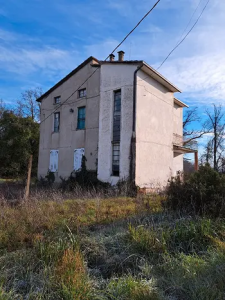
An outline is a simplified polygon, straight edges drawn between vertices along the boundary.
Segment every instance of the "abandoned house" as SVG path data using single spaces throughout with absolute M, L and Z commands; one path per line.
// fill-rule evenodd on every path
M 155 70 L 143 61 L 124 60 L 124 51 L 119 51 L 117 61 L 112 53 L 108 61 L 100 61 L 94 57 L 90 57 L 40 97 L 37 101 L 41 102 L 40 144 L 39 153 L 38 176 L 45 176 L 49 170 L 55 173 L 55 178 L 59 181 L 60 177 L 67 178 L 73 170 L 78 171 L 81 167 L 82 156 L 85 155 L 87 169 L 97 171 L 98 177 L 101 181 L 116 184 L 119 179 L 132 178 L 138 186 L 151 188 L 156 186 L 164 186 L 170 177 L 183 170 L 183 154 L 192 151 L 183 147 L 183 108 L 187 106 L 173 95 L 181 91 Z

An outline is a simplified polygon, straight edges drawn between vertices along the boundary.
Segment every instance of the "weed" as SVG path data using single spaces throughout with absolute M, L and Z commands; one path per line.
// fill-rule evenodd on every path
M 135 300 L 158 300 L 162 299 L 156 287 L 155 286 L 154 280 L 148 280 L 150 281 L 145 280 L 137 279 L 131 276 L 126 276 L 128 277 L 124 277 L 117 279 L 111 279 L 108 284 L 106 288 L 105 295 L 108 297 L 105 299 L 115 300 L 113 299 L 128 300 L 126 299 Z

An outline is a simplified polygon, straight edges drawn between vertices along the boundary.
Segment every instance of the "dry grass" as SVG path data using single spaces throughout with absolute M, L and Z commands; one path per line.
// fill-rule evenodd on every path
M 109 300 L 122 299 L 137 300 L 141 299 L 160 300 L 220 300 L 224 299 L 225 289 L 224 283 L 225 265 L 225 223 L 224 219 L 214 220 L 199 218 L 183 217 L 163 211 L 161 203 L 165 198 L 157 196 L 131 198 L 127 197 L 109 197 L 105 199 L 96 196 L 88 200 L 87 195 L 75 200 L 65 200 L 63 195 L 56 193 L 51 194 L 50 200 L 46 200 L 49 192 L 44 192 L 27 203 L 21 202 L 14 206 L 2 202 L 0 213 L 0 299 L 47 299 L 58 300 L 62 299 L 75 300 Z

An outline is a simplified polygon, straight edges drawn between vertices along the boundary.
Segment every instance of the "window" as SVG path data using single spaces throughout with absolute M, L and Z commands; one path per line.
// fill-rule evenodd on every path
M 58 152 L 60 151 L 56 150 L 51 150 L 50 153 L 50 159 L 49 170 L 52 172 L 57 172 L 58 170 Z
M 81 88 L 78 92 L 78 98 L 81 98 L 86 97 L 86 88 L 82 89 Z
M 60 114 L 61 113 L 57 112 L 55 113 L 54 114 L 54 132 L 59 132 L 60 124 Z
M 79 148 L 81 149 L 75 149 L 74 152 L 74 170 L 77 171 L 81 169 L 82 165 L 82 159 L 84 155 L 84 148 Z
M 86 108 L 84 107 L 79 107 L 78 110 L 78 116 L 77 125 L 77 129 L 85 129 L 85 114 Z
M 112 145 L 112 152 L 113 150 L 112 157 L 112 170 L 113 176 L 119 176 L 120 158 L 120 144 L 118 143 L 116 143 Z
M 121 109 L 121 90 L 114 92 L 114 104 L 113 121 L 113 142 L 118 141 L 120 141 L 120 133 Z
M 61 101 L 61 96 L 56 96 L 58 97 L 54 97 L 54 102 L 55 104 L 59 104 Z
M 121 90 L 114 92 L 114 101 L 113 120 L 113 132 L 112 151 L 112 175 L 115 176 L 119 176 L 120 168 L 120 138 L 121 132 L 120 128 L 121 120 Z

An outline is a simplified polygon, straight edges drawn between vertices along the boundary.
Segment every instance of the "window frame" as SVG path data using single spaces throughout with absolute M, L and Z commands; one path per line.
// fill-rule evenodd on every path
M 54 97 L 54 104 L 60 104 L 61 102 L 61 96 L 58 96 Z M 56 102 L 56 99 L 59 99 L 59 102 Z
M 56 112 L 54 113 L 53 128 L 53 132 L 55 133 L 59 133 L 60 129 L 60 112 Z M 58 128 L 56 131 L 57 126 L 56 125 L 56 117 L 58 114 Z
M 78 107 L 77 110 L 77 130 L 85 130 L 86 126 L 85 128 L 86 124 L 86 106 L 80 106 L 82 107 Z M 84 109 L 84 113 L 82 114 L 82 118 L 79 113 L 81 109 Z M 82 125 L 82 126 L 80 125 L 81 123 Z
M 81 88 L 83 89 L 79 89 L 78 92 L 78 98 L 86 98 L 87 96 L 87 89 L 85 88 Z M 83 95 L 80 94 L 83 93 Z
M 113 118 L 112 147 L 112 157 L 111 161 L 112 171 L 112 176 L 119 177 L 120 177 L 120 156 L 121 154 L 120 149 L 121 129 L 121 118 L 122 98 L 122 91 L 123 90 L 119 89 L 113 92 Z M 118 147 L 117 148 L 117 149 L 114 148 Z
M 112 176 L 119 177 L 120 175 L 120 142 L 113 142 L 112 145 Z M 117 149 L 115 149 L 113 148 L 117 147 Z M 118 159 L 115 159 L 116 158 Z

